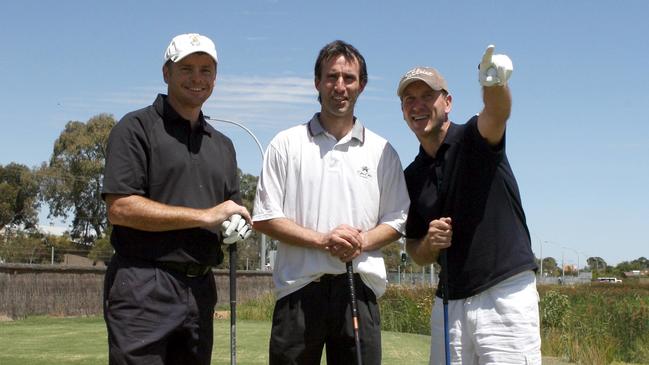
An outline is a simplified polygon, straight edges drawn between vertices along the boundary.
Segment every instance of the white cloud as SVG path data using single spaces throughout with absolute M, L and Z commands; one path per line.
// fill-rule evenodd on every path
M 203 110 L 208 115 L 214 117 L 242 121 L 260 126 L 276 128 L 294 124 L 307 119 L 319 108 L 317 101 L 317 92 L 314 87 L 312 78 L 299 77 L 293 75 L 271 76 L 248 76 L 237 75 L 218 77 L 213 95 L 204 106 Z M 165 92 L 165 85 L 137 87 L 127 90 L 96 95 L 87 95 L 82 98 L 68 98 L 62 101 L 63 108 L 69 111 L 86 112 L 89 116 L 104 112 L 113 113 L 118 119 L 126 113 L 150 104 L 154 99 L 156 94 Z

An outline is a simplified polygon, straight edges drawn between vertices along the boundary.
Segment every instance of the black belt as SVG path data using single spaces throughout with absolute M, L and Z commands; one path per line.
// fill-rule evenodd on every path
M 166 270 L 175 272 L 180 273 L 188 277 L 198 277 L 203 276 L 207 274 L 211 271 L 211 266 L 203 265 L 195 263 L 166 262 L 156 262 L 155 265 L 160 268 Z
M 347 280 L 347 274 L 345 273 L 343 274 L 325 274 L 314 280 L 312 281 L 315 282 L 326 282 L 336 280 Z M 358 273 L 354 273 L 355 280 L 356 279 L 360 279 L 360 275 Z

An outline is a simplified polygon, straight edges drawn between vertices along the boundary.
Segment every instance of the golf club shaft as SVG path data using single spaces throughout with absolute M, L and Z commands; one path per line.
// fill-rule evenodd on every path
M 354 274 L 352 261 L 346 263 L 346 267 L 349 285 L 350 290 L 350 294 L 352 314 L 352 320 L 354 336 L 356 351 L 357 365 L 362 365 L 362 356 L 360 344 L 359 327 L 359 319 L 357 307 L 357 303 L 355 293 Z
M 440 264 L 442 268 L 442 274 L 441 278 L 442 282 L 443 309 L 444 321 L 445 357 L 445 361 L 446 365 L 450 365 L 450 340 L 449 336 L 448 313 L 448 298 L 449 294 L 448 289 L 448 275 L 447 250 L 445 249 L 440 252 Z
M 230 343 L 231 365 L 236 365 L 236 273 L 237 251 L 237 246 L 235 242 L 234 244 L 229 245 L 229 258 L 230 294 Z

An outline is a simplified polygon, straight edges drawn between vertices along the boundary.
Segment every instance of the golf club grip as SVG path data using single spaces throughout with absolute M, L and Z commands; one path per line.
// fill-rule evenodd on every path
M 362 356 L 360 344 L 359 327 L 359 319 L 355 291 L 354 276 L 353 265 L 351 261 L 346 263 L 346 268 L 350 291 L 351 306 L 352 314 L 352 320 L 354 336 L 356 351 L 357 364 L 362 365 Z
M 236 243 L 234 243 L 229 246 L 229 255 L 230 297 L 230 343 L 231 361 L 231 365 L 236 365 L 236 273 L 237 251 L 237 247 Z

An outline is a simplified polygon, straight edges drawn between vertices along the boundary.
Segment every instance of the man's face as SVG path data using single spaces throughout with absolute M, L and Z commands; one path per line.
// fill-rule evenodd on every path
M 360 67 L 358 63 L 355 59 L 349 60 L 342 56 L 334 57 L 323 64 L 321 74 L 315 80 L 315 86 L 319 93 L 321 101 L 321 112 L 336 117 L 353 116 L 355 102 L 364 88 L 365 84 L 360 82 Z
M 188 109 L 200 108 L 209 97 L 213 90 L 216 77 L 216 65 L 213 59 L 208 55 L 204 53 L 194 53 L 175 63 L 171 63 L 163 67 L 163 74 L 165 82 L 168 84 L 168 96 L 177 106 Z
M 439 132 L 442 126 L 448 119 L 448 114 L 451 110 L 451 105 L 452 97 L 444 92 L 431 89 L 424 81 L 415 81 L 406 87 L 403 93 L 401 104 L 404 119 L 416 136 L 422 138 Z

